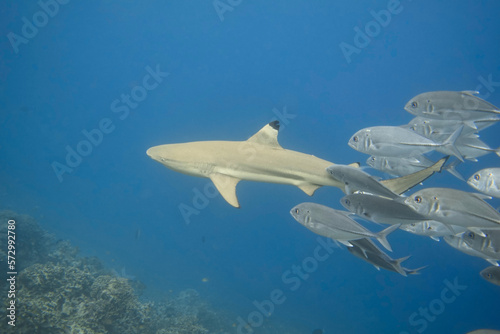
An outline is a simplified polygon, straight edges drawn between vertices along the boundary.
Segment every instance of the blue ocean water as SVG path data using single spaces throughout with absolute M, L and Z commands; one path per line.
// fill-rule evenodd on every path
M 444 243 L 398 231 L 389 236 L 395 258 L 413 255 L 404 265 L 413 268 L 429 265 L 420 275 L 405 277 L 375 268 L 337 247 L 324 262 L 311 262 L 318 237 L 294 221 L 288 211 L 299 202 L 312 201 L 340 209 L 340 189 L 321 187 L 311 199 L 295 186 L 241 182 L 236 190 L 242 208 L 234 209 L 219 196 L 200 200 L 210 182 L 168 170 L 144 154 L 149 147 L 162 144 L 203 140 L 245 140 L 273 119 L 281 122 L 279 141 L 284 148 L 308 153 L 336 163 L 363 162 L 368 157 L 346 146 L 351 134 L 368 126 L 405 124 L 413 117 L 402 108 L 410 98 L 422 92 L 438 90 L 478 90 L 487 101 L 500 106 L 500 3 L 495 1 L 458 1 L 450 2 L 395 0 L 349 2 L 267 1 L 226 0 L 177 2 L 171 1 L 45 1 L 35 2 L 5 2 L 0 5 L 0 76 L 1 126 L 0 147 L 0 207 L 32 215 L 46 229 L 80 247 L 82 254 L 99 256 L 107 265 L 143 281 L 151 294 L 170 294 L 191 287 L 218 309 L 231 310 L 236 332 L 251 332 L 238 327 L 240 318 L 257 325 L 251 330 L 263 333 L 269 324 L 284 324 L 303 334 L 320 328 L 326 333 L 462 333 L 484 327 L 500 329 L 498 300 L 500 289 L 482 279 L 478 274 L 488 262 L 459 253 Z M 499 156 L 490 154 L 457 167 L 465 177 L 483 168 L 499 166 Z M 425 181 L 424 187 L 445 187 L 474 191 L 465 183 L 444 172 Z M 481 139 L 495 148 L 500 146 L 497 124 L 481 132 Z M 180 212 L 182 204 L 198 210 L 186 220 Z M 461 286 L 443 302 L 443 292 L 452 285 Z M 293 268 L 305 266 L 311 272 L 298 275 Z M 500 207 L 500 200 L 490 200 L 491 206 Z M 280 303 L 264 303 L 274 298 Z M 371 230 L 381 227 L 367 224 Z

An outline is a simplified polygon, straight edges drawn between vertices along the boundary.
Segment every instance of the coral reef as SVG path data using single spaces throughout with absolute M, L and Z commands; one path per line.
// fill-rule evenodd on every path
M 4 221 L 11 219 L 16 219 L 16 230 L 22 231 L 23 239 L 16 244 L 17 258 L 21 264 L 18 268 L 16 301 L 17 309 L 16 327 L 12 328 L 4 321 L 0 322 L 0 332 L 6 333 L 10 332 L 32 334 L 185 334 L 228 333 L 230 320 L 223 319 L 201 300 L 197 291 L 190 289 L 180 292 L 177 298 L 155 302 L 140 302 L 135 287 L 145 288 L 143 284 L 114 274 L 111 270 L 106 270 L 97 258 L 78 257 L 78 250 L 66 241 L 57 241 L 53 236 L 48 234 L 30 217 L 2 210 L 0 217 Z M 1 304 L 0 317 L 6 320 L 7 293 L 5 279 L 0 287 L 3 300 Z M 0 229 L 0 250 L 6 250 L 6 230 L 3 225 Z M 6 258 L 5 253 L 0 253 L 2 263 Z

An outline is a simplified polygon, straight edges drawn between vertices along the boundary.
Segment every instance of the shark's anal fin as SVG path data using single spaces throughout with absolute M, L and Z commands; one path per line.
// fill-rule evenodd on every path
M 236 194 L 236 186 L 240 180 L 231 176 L 226 175 L 218 173 L 213 173 L 209 176 L 212 181 L 221 195 L 222 195 L 225 200 L 234 207 L 239 208 L 240 206 Z
M 317 189 L 321 187 L 320 185 L 317 185 L 309 183 L 303 183 L 297 186 L 299 187 L 299 188 L 307 194 L 307 195 L 312 196 Z
M 277 138 L 280 126 L 278 121 L 273 121 L 262 128 L 255 134 L 246 141 L 256 143 L 264 145 L 278 149 L 282 149 L 278 142 Z

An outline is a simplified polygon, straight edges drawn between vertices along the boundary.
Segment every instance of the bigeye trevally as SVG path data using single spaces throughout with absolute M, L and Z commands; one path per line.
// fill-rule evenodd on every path
M 476 128 L 474 120 L 489 119 L 493 115 L 500 114 L 500 109 L 486 101 L 476 96 L 480 92 L 474 91 L 433 91 L 419 94 L 406 103 L 404 109 L 413 115 L 420 116 L 427 118 L 443 119 L 448 120 L 460 120 L 472 128 Z
M 470 186 L 480 192 L 500 199 L 500 168 L 487 168 L 479 171 L 473 174 L 467 181 Z
M 387 235 L 398 229 L 399 225 L 395 225 L 377 233 L 373 233 L 349 217 L 353 213 L 333 209 L 316 203 L 311 203 L 305 202 L 293 207 L 289 212 L 295 220 L 310 230 L 315 233 L 338 241 L 348 247 L 352 247 L 351 241 L 366 238 L 376 238 L 387 250 L 392 251 L 391 247 L 386 238 Z

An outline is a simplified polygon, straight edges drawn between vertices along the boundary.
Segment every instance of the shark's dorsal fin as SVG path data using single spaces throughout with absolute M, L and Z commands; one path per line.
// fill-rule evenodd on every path
M 239 208 L 240 206 L 236 194 L 236 185 L 240 180 L 231 176 L 226 175 L 218 173 L 213 173 L 209 176 L 212 181 L 221 195 L 222 195 L 225 200 L 234 207 Z
M 279 144 L 277 138 L 278 134 L 280 125 L 279 126 L 279 121 L 273 121 L 266 125 L 262 128 L 255 134 L 246 141 L 256 143 L 263 145 L 266 145 L 275 148 L 283 149 Z

